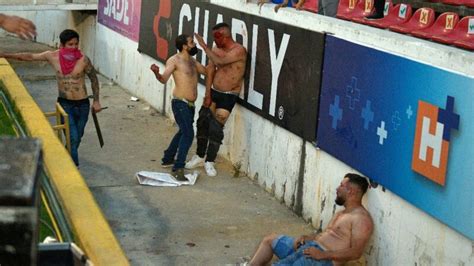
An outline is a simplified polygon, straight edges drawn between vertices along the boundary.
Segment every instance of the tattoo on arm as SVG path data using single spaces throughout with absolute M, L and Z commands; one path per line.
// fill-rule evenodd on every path
M 88 58 L 86 58 L 86 65 L 85 72 L 89 78 L 91 82 L 91 86 L 93 94 L 93 97 L 94 101 L 99 101 L 99 83 L 96 70 L 95 69 Z

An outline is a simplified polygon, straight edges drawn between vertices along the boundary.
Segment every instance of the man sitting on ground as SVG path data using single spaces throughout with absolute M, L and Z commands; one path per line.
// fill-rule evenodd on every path
M 323 232 L 318 234 L 306 235 L 301 236 L 295 240 L 288 236 L 272 234 L 264 238 L 260 244 L 255 254 L 251 260 L 249 265 L 266 265 L 272 260 L 274 253 L 280 260 L 273 265 L 340 265 L 347 261 L 354 260 L 360 258 L 369 239 L 373 230 L 373 221 L 368 211 L 362 206 L 361 201 L 363 196 L 367 190 L 369 185 L 366 179 L 356 174 L 349 173 L 345 175 L 336 192 L 337 193 L 336 204 L 344 206 L 344 210 L 337 212 Z

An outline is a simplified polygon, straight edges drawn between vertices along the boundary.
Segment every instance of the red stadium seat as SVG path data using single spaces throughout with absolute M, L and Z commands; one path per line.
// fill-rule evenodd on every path
M 408 22 L 402 24 L 390 26 L 389 29 L 396 32 L 405 33 L 409 33 L 415 30 L 417 30 L 424 29 L 429 27 L 434 23 L 435 17 L 435 11 L 431 8 L 419 8 L 413 15 Z
M 431 27 L 419 30 L 412 31 L 410 34 L 414 36 L 426 39 L 429 39 L 433 36 L 442 36 L 450 33 L 454 28 L 459 21 L 459 17 L 457 13 L 451 12 L 445 12 L 439 16 Z
M 367 24 L 375 27 L 382 28 L 388 28 L 389 26 L 396 25 L 403 23 L 409 20 L 412 14 L 412 10 L 411 5 L 407 4 L 398 4 L 390 10 L 388 15 L 383 18 L 369 21 L 365 22 Z
M 469 7 L 474 7 L 474 0 L 442 0 L 442 3 L 452 5 L 463 5 Z
M 386 0 L 384 6 L 384 16 L 386 16 L 393 7 L 391 0 Z M 367 19 L 364 17 L 360 18 L 357 17 L 352 19 L 352 21 L 359 23 L 366 24 L 368 25 L 372 20 Z
M 469 7 L 474 7 L 474 0 L 464 0 L 463 5 Z
M 306 0 L 303 5 L 302 9 L 308 11 L 316 13 L 318 13 L 318 0 Z
M 474 33 L 474 16 L 466 16 L 460 20 L 452 31 L 448 34 L 440 36 L 432 36 L 432 40 L 433 40 L 440 43 L 448 44 L 452 44 L 457 41 L 459 40 L 459 41 L 470 38 Z
M 441 2 L 444 4 L 453 5 L 462 5 L 463 0 L 442 0 Z
M 461 40 L 455 41 L 454 44 L 455 46 L 471 50 L 474 50 L 474 33 L 472 34 L 470 34 L 469 37 L 467 37 Z
M 353 12 L 356 7 L 359 0 L 340 0 L 338 6 L 338 8 L 336 16 L 338 18 L 342 18 Z
M 369 15 L 373 12 L 374 8 L 374 0 L 360 0 L 357 5 L 355 9 L 351 12 L 340 16 L 340 18 L 347 20 L 352 20 L 355 18 L 359 18 L 363 19 L 364 17 Z
M 460 47 L 465 48 L 470 50 L 474 50 L 474 16 L 470 16 L 472 17 L 469 17 L 467 25 L 467 33 L 465 37 L 454 42 L 454 45 Z

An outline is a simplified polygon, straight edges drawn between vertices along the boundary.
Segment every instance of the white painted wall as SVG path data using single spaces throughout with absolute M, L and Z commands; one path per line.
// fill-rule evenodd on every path
M 68 28 L 76 30 L 80 36 L 80 46 L 82 51 L 92 59 L 95 50 L 94 41 L 96 34 L 96 16 L 78 11 L 14 11 L 2 12 L 0 6 L 0 13 L 19 16 L 26 18 L 34 22 L 37 27 L 37 35 L 36 40 L 37 42 L 46 44 L 53 47 L 59 47 L 59 35 L 63 30 Z
M 365 256 L 369 265 L 474 265 L 474 242 L 438 221 L 391 192 L 380 187 L 376 189 L 370 189 L 363 202 L 372 214 L 375 224 L 375 232 L 365 252 Z M 233 130 L 232 139 L 226 139 L 226 144 L 223 154 L 249 174 L 250 178 L 254 179 L 290 207 L 294 208 L 302 148 L 302 139 L 285 130 L 278 127 L 247 110 L 239 106 L 233 116 Z M 272 4 L 265 4 L 260 11 L 256 4 L 244 4 L 240 1 L 210 1 L 226 7 L 285 23 L 300 26 L 310 30 L 330 32 L 341 38 L 345 39 L 466 75 L 474 78 L 474 53 L 375 28 L 286 8 L 274 13 Z M 306 143 L 302 206 L 302 216 L 317 228 L 327 226 L 335 210 L 335 190 L 345 173 L 356 171 L 323 151 L 315 148 L 313 144 Z
M 300 210 L 304 219 L 311 222 L 317 228 L 326 227 L 335 210 L 335 190 L 344 174 L 356 171 L 323 151 L 316 149 L 312 143 L 304 143 L 302 139 L 240 106 L 236 106 L 226 126 L 224 143 L 219 154 L 232 161 L 232 163 L 289 207 L 295 210 Z M 451 229 L 392 193 L 379 187 L 369 191 L 363 202 L 372 214 L 375 222 L 375 232 L 366 250 L 365 255 L 369 265 L 474 265 L 474 242 Z M 83 47 L 94 51 L 87 51 L 99 71 L 160 111 L 163 109 L 163 86 L 157 82 L 149 67 L 153 63 L 164 66 L 153 59 L 137 52 L 138 44 L 100 24 L 95 25 L 95 19 L 87 18 L 79 23 L 68 11 L 63 14 L 49 13 L 56 21 L 44 15 L 33 12 L 27 16 L 34 21 L 42 31 L 37 40 L 54 46 L 58 33 L 67 25 L 77 25 L 81 33 Z M 451 47 L 425 41 L 394 33 L 317 15 L 285 8 L 275 15 L 272 4 L 267 4 L 260 10 L 254 3 L 248 4 L 243 1 L 221 1 L 211 0 L 211 2 L 248 13 L 285 23 L 301 26 L 310 30 L 331 32 L 337 36 L 346 39 L 474 77 L 474 54 Z M 296 195 L 300 170 L 300 161 L 304 161 L 303 184 L 302 195 Z M 171 116 L 169 96 L 174 81 L 169 81 L 166 96 L 166 113 Z M 204 90 L 200 85 L 200 95 Z

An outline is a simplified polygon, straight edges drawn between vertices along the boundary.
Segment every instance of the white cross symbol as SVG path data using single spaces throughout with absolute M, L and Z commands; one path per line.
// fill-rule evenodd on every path
M 381 123 L 380 127 L 377 127 L 377 134 L 379 137 L 379 144 L 382 145 L 383 145 L 384 139 L 387 139 L 388 133 L 385 129 L 385 122 L 383 121 L 381 121 Z
M 413 114 L 412 108 L 410 104 L 408 108 L 406 111 L 406 113 L 409 120 Z

